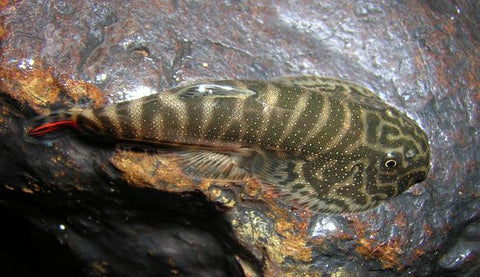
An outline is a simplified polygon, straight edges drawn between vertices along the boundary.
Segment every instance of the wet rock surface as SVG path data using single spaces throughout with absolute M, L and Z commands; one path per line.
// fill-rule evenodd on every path
M 300 4 L 296 1 L 217 1 L 210 3 L 199 1 L 156 1 L 148 3 L 133 1 L 83 2 L 69 1 L 1 3 L 0 32 L 2 52 L 0 67 L 0 205 L 4 231 L 1 240 L 6 249 L 1 259 L 14 276 L 40 271 L 50 275 L 105 276 L 289 276 L 332 274 L 351 276 L 461 275 L 474 276 L 479 274 L 480 229 L 479 136 L 479 8 L 477 1 L 433 1 L 404 3 L 377 1 L 304 1 Z M 290 74 L 314 74 L 340 77 L 367 86 L 390 104 L 412 116 L 427 131 L 432 151 L 432 168 L 427 180 L 371 211 L 354 215 L 318 215 L 291 209 L 276 200 L 276 195 L 254 181 L 243 184 L 213 183 L 188 179 L 164 156 L 148 152 L 125 150 L 112 143 L 87 139 L 69 134 L 47 141 L 33 141 L 25 137 L 25 126 L 31 118 L 49 111 L 74 106 L 100 106 L 150 94 L 192 79 L 213 78 L 267 79 Z

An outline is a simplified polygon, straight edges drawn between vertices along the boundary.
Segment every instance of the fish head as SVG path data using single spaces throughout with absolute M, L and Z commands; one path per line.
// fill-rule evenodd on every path
M 392 108 L 383 109 L 379 127 L 378 125 L 377 145 L 373 147 L 381 151 L 375 151 L 377 156 L 370 166 L 372 171 L 377 172 L 376 181 L 376 187 L 395 187 L 395 192 L 388 197 L 394 196 L 404 191 L 413 185 L 426 179 L 430 168 L 430 150 L 427 136 L 417 123 L 402 113 Z
M 376 206 L 388 199 L 395 197 L 417 183 L 427 178 L 430 166 L 430 151 L 427 135 L 415 122 L 402 113 L 385 105 L 386 106 L 364 109 L 359 117 L 362 127 L 355 130 L 355 134 L 347 138 L 336 148 L 324 152 L 310 160 L 288 163 L 283 166 L 277 161 L 266 168 L 285 169 L 277 176 L 284 176 L 284 180 L 276 180 L 272 176 L 269 183 L 277 183 L 280 191 L 300 207 L 306 207 L 310 210 L 323 213 L 352 213 L 363 212 Z M 292 172 L 287 171 L 292 168 Z

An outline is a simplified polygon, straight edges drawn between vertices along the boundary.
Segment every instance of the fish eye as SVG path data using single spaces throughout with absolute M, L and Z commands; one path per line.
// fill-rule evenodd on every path
M 384 166 L 387 168 L 393 168 L 397 166 L 397 161 L 393 159 L 389 159 L 385 161 Z
M 392 151 L 390 152 L 389 150 L 386 155 L 382 162 L 382 166 L 386 169 L 393 169 L 399 166 L 400 164 L 401 159 L 401 155 Z

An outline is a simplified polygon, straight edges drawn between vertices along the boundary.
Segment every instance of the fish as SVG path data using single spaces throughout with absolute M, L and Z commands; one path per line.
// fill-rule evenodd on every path
M 206 80 L 183 85 L 141 98 L 99 108 L 64 110 L 45 117 L 35 126 L 28 130 L 28 136 L 41 137 L 59 129 L 70 128 L 84 134 L 133 143 L 155 144 L 155 147 L 173 149 L 176 161 L 187 175 L 197 179 L 237 182 L 255 179 L 279 195 L 283 202 L 294 208 L 305 209 L 315 213 L 334 214 L 348 214 L 364 212 L 400 194 L 413 185 L 426 179 L 430 166 L 430 151 L 427 135 L 417 123 L 406 115 L 386 103 L 370 90 L 360 85 L 339 79 L 312 75 L 282 77 L 271 80 Z

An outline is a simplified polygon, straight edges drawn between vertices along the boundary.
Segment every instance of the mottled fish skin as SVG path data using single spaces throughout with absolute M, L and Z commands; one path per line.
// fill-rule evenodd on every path
M 76 121 L 82 130 L 124 140 L 177 145 L 181 148 L 179 161 L 185 164 L 186 171 L 197 177 L 231 180 L 242 180 L 256 177 L 276 191 L 293 206 L 305 207 L 314 212 L 327 213 L 352 213 L 364 211 L 374 207 L 383 201 L 399 194 L 417 182 L 425 179 L 429 171 L 430 157 L 427 135 L 414 121 L 385 103 L 366 88 L 337 79 L 312 76 L 283 77 L 272 81 L 232 80 L 208 81 L 174 88 L 161 93 L 103 108 L 85 110 L 75 114 Z

